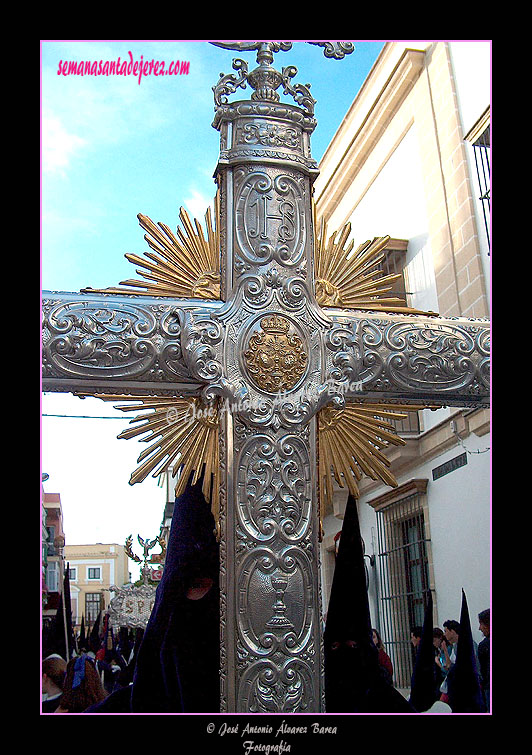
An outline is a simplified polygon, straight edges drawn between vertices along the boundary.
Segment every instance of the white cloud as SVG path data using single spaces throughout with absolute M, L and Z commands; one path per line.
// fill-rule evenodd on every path
M 79 153 L 82 148 L 87 144 L 86 140 L 75 134 L 69 133 L 62 123 L 59 118 L 49 114 L 43 114 L 42 123 L 42 168 L 44 173 L 59 173 L 63 175 L 68 167 L 72 157 Z
M 191 195 L 184 200 L 184 205 L 187 211 L 195 218 L 202 222 L 208 207 L 213 205 L 213 197 L 207 197 L 195 189 L 191 189 Z

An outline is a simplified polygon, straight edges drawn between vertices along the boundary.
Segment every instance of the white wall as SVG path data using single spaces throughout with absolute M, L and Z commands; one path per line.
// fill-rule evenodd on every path
M 482 115 L 490 103 L 491 89 L 491 43 L 487 41 L 456 41 L 449 43 L 449 47 L 455 83 L 455 87 L 464 135 L 468 132 Z
M 478 642 L 483 638 L 478 629 L 477 614 L 490 606 L 490 453 L 468 453 L 466 465 L 434 481 L 432 477 L 432 469 L 463 453 L 465 449 L 459 444 L 443 454 L 418 467 L 415 471 L 398 478 L 398 483 L 403 484 L 413 477 L 429 480 L 427 490 L 431 544 L 434 568 L 438 627 L 447 619 L 460 620 L 461 592 L 463 587 L 467 598 L 473 637 Z M 386 490 L 384 488 L 362 498 L 360 504 L 360 519 L 361 533 L 366 545 L 366 553 L 371 554 L 372 541 L 375 541 L 375 555 L 378 551 L 376 540 L 376 514 L 367 502 Z M 480 438 L 471 434 L 463 443 L 469 451 L 485 450 L 490 444 L 490 435 L 485 435 Z M 375 585 L 372 578 L 369 592 L 372 620 L 376 624 Z
M 490 516 L 490 453 L 468 454 L 468 464 L 433 482 L 432 469 L 462 453 L 464 449 L 459 444 L 440 456 L 432 459 L 397 480 L 400 485 L 414 477 L 429 479 L 427 494 L 439 625 L 449 618 L 460 620 L 461 588 L 466 592 L 474 640 L 480 641 L 483 637 L 478 630 L 477 613 L 490 606 Z M 409 240 L 406 263 L 407 290 L 414 292 L 408 302 L 417 309 L 439 311 L 430 243 L 423 179 L 416 126 L 413 124 L 381 169 L 350 216 L 355 247 L 366 239 L 386 235 Z M 451 42 L 450 47 L 458 101 L 465 135 L 483 113 L 490 102 L 490 43 L 474 42 Z M 376 551 L 376 515 L 363 497 L 360 506 L 360 526 L 368 555 Z M 424 411 L 424 431 L 450 416 L 450 409 L 442 409 L 436 412 Z M 463 442 L 470 451 L 482 450 L 490 446 L 490 436 L 470 436 Z M 331 517 L 323 523 L 326 534 L 339 531 L 342 521 Z M 376 625 L 375 584 L 371 579 L 369 593 L 372 621 Z M 489 281 L 489 259 L 486 242 L 481 238 L 486 276 Z M 371 494 L 371 499 L 389 489 L 383 486 Z M 479 215 L 478 225 L 481 236 L 483 225 Z M 342 205 L 350 200 L 345 196 Z
M 459 620 L 462 587 L 466 593 L 474 639 L 481 641 L 482 635 L 478 632 L 477 613 L 490 606 L 490 452 L 479 454 L 468 453 L 466 466 L 460 468 L 435 481 L 432 480 L 432 469 L 462 453 L 464 449 L 459 446 L 448 451 L 415 472 L 429 478 L 428 490 L 429 514 L 439 626 L 446 620 L 452 618 Z M 463 443 L 471 451 L 489 448 L 490 436 L 486 435 L 481 438 L 471 435 Z
M 426 234 L 428 229 L 426 219 L 425 202 L 420 161 L 415 126 L 412 126 L 387 161 L 350 217 L 355 243 L 378 236 L 388 235 L 392 237 L 410 239 Z

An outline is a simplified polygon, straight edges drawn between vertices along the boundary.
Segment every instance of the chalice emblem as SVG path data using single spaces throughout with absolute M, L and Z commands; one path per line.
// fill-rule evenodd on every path
M 288 578 L 282 575 L 271 577 L 271 584 L 275 591 L 276 595 L 276 600 L 273 605 L 274 615 L 265 625 L 269 627 L 293 627 L 293 625 L 285 615 L 287 608 L 284 602 L 284 594 L 288 585 Z

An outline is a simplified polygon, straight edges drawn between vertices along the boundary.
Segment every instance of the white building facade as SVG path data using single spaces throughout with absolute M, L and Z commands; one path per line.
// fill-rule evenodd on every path
M 331 232 L 351 221 L 355 247 L 366 239 L 388 235 L 396 241 L 386 272 L 403 272 L 408 305 L 445 316 L 489 318 L 490 262 L 490 119 L 491 43 L 487 41 L 426 42 L 387 43 L 323 157 L 314 193 L 318 220 L 324 217 Z M 424 602 L 430 589 L 434 602 L 434 625 L 440 627 L 447 618 L 459 620 L 462 588 L 467 596 L 474 640 L 481 641 L 476 614 L 490 606 L 491 583 L 490 410 L 444 409 L 420 411 L 414 420 L 400 426 L 407 445 L 387 451 L 399 487 L 391 488 L 366 478 L 362 482 L 358 507 L 368 573 L 368 590 L 373 625 L 379 630 L 394 664 L 396 685 L 406 689 L 410 683 L 412 654 L 410 643 L 410 628 L 423 622 Z M 339 488 L 323 522 L 322 563 L 322 592 L 325 612 L 334 569 L 335 536 L 340 531 L 347 493 Z

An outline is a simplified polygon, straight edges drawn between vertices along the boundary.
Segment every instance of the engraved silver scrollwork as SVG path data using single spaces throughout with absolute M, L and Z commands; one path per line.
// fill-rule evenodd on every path
M 316 45 L 324 48 L 324 56 L 328 58 L 333 58 L 339 60 L 343 59 L 347 54 L 351 54 L 355 49 L 353 43 L 349 42 L 345 42 L 313 41 L 315 42 L 308 41 L 308 44 Z
M 254 90 L 251 100 L 279 102 L 279 95 L 276 90 L 283 84 L 285 94 L 290 93 L 298 105 L 307 113 L 312 115 L 314 111 L 315 100 L 311 97 L 309 84 L 292 84 L 291 80 L 297 73 L 297 68 L 290 66 L 284 67 L 281 73 L 272 67 L 274 53 L 291 49 L 293 42 L 270 42 L 266 41 L 242 42 L 210 42 L 214 45 L 226 49 L 242 52 L 257 51 L 257 59 L 258 67 L 249 73 L 245 61 L 237 60 L 233 61 L 233 68 L 243 71 L 239 79 L 232 75 L 220 74 L 221 78 L 215 87 L 213 87 L 216 106 L 226 102 L 226 94 L 234 92 L 237 87 L 244 86 L 247 81 Z M 352 42 L 325 42 L 319 41 L 308 43 L 323 47 L 325 57 L 340 60 L 355 50 Z
M 93 302 L 82 299 L 77 301 L 60 302 L 50 308 L 45 319 L 44 356 L 48 374 L 59 374 L 82 377 L 94 376 L 100 371 L 111 377 L 142 375 L 154 365 L 157 355 L 156 345 L 149 339 L 155 334 L 157 320 L 147 308 L 124 303 L 118 306 L 111 300 Z
M 239 690 L 239 710 L 259 710 L 300 712 L 312 707 L 317 695 L 313 669 L 315 661 L 313 636 L 315 595 L 312 557 L 304 548 L 291 546 L 271 547 L 262 546 L 249 551 L 242 561 L 238 573 L 239 656 L 243 672 Z
M 475 349 L 475 341 L 465 328 L 452 328 L 441 326 L 422 326 L 414 329 L 409 325 L 397 324 L 385 329 L 384 334 L 385 343 L 393 353 L 386 360 L 387 375 L 394 383 L 406 388 L 425 389 L 429 386 L 437 386 L 438 390 L 448 390 L 465 389 L 476 379 L 471 357 Z
M 489 401 L 489 327 L 480 321 L 472 321 L 456 318 L 433 320 L 416 315 L 402 316 L 400 321 L 391 317 L 360 318 L 338 322 L 328 332 L 325 340 L 328 351 L 329 380 L 340 388 L 346 397 L 356 396 L 360 399 L 371 394 L 376 396 L 381 392 L 392 398 L 414 401 L 418 399 L 441 404 L 466 406 L 478 399 Z
M 249 551 L 243 558 L 239 572 L 238 593 L 239 598 L 238 607 L 241 647 L 249 657 L 273 658 L 279 664 L 291 657 L 302 654 L 311 641 L 313 622 L 312 593 L 312 570 L 306 550 L 288 546 L 278 551 L 260 545 L 253 552 Z
M 223 337 L 222 325 L 209 315 L 194 313 L 187 310 L 176 310 L 180 320 L 182 336 L 181 343 L 183 358 L 190 373 L 199 380 L 206 383 L 212 383 L 218 380 L 223 374 L 223 368 L 218 358 L 219 349 L 214 348 L 221 344 Z
M 242 684 L 243 693 L 241 701 L 242 709 L 257 713 L 273 713 L 284 711 L 292 713 L 312 711 L 316 702 L 315 697 L 308 690 L 312 690 L 313 672 L 311 665 L 303 661 L 293 659 L 280 666 L 265 660 L 250 665 L 243 677 Z
M 245 88 L 248 75 L 248 67 L 246 61 L 237 58 L 233 62 L 233 69 L 240 73 L 240 77 L 233 74 L 222 75 L 216 86 L 213 87 L 215 105 L 219 106 L 228 102 L 227 95 L 232 94 L 239 88 Z
M 43 389 L 48 390 L 75 390 L 88 389 L 95 393 L 117 393 L 120 385 L 129 392 L 143 393 L 157 391 L 162 395 L 175 392 L 176 385 L 191 385 L 191 392 L 197 388 L 197 379 L 190 371 L 183 354 L 181 324 L 175 306 L 150 297 L 123 296 L 95 293 L 82 294 L 43 292 Z M 208 316 L 217 306 L 213 305 L 203 313 Z
M 302 151 L 301 136 L 297 129 L 289 126 L 272 123 L 263 124 L 252 122 L 247 122 L 242 124 L 236 135 L 236 144 L 258 144 L 271 147 L 285 147 Z
M 279 536 L 287 542 L 298 541 L 304 537 L 309 526 L 311 490 L 310 465 L 307 449 L 304 442 L 296 436 L 287 435 L 275 441 L 266 435 L 259 435 L 251 438 L 246 442 L 240 453 L 238 467 L 238 481 L 239 491 L 238 518 L 244 532 L 258 542 L 267 542 Z
M 192 377 L 183 358 L 181 343 L 181 326 L 179 318 L 173 306 L 161 319 L 160 328 L 162 336 L 166 338 L 168 342 L 162 347 L 159 361 L 162 369 L 166 375 L 179 379 Z
M 310 85 L 298 84 L 292 84 L 291 80 L 297 73 L 297 68 L 294 66 L 288 66 L 282 68 L 282 82 L 285 94 L 290 93 L 293 97 L 296 103 L 301 106 L 308 115 L 313 115 L 316 101 L 310 93 Z

